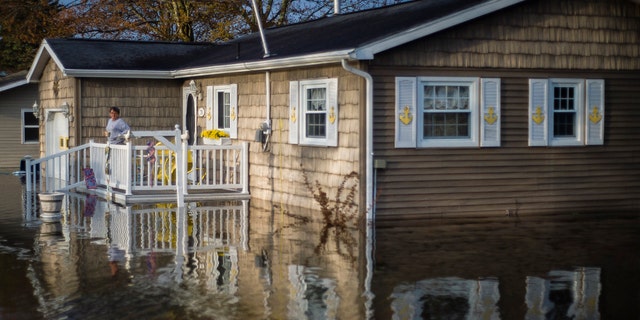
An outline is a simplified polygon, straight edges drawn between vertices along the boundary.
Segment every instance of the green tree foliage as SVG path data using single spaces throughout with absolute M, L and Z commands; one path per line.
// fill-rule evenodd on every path
M 251 0 L 45 0 L 3 0 L 0 9 L 0 71 L 10 72 L 28 68 L 40 43 L 44 38 L 65 37 L 142 40 L 180 41 L 184 42 L 201 41 L 217 42 L 225 41 L 246 33 L 259 31 Z M 314 19 L 334 13 L 334 2 L 329 0 L 255 0 L 263 27 L 267 28 Z M 406 0 L 341 0 L 341 13 L 345 13 L 404 1 Z
M 56 1 L 38 0 L 2 0 L 0 7 L 0 71 L 4 71 L 9 73 L 29 68 L 35 53 L 44 37 L 64 37 L 73 35 L 73 31 L 69 29 L 57 19 L 59 13 L 64 7 Z

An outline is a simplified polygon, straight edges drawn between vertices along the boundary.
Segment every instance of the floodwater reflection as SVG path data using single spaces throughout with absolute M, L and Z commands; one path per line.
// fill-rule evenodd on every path
M 375 315 L 381 319 L 636 319 L 640 314 L 638 303 L 640 296 L 640 226 L 637 214 L 613 215 L 576 215 L 498 219 L 469 219 L 418 221 L 401 221 L 378 223 L 376 230 L 376 268 L 372 288 L 375 295 Z
M 375 225 L 361 225 L 350 211 L 343 217 L 340 210 L 306 210 L 253 201 L 194 202 L 180 208 L 171 203 L 136 205 L 125 207 L 103 201 L 93 195 L 66 194 L 60 221 L 41 222 L 36 212 L 12 193 L 20 189 L 20 184 L 0 175 L 0 266 L 4 272 L 0 274 L 0 319 L 17 319 L 621 319 L 638 319 L 640 294 L 640 223 L 637 215 L 565 216 L 528 218 L 503 216 L 493 219 L 437 219 L 418 221 L 380 221 Z

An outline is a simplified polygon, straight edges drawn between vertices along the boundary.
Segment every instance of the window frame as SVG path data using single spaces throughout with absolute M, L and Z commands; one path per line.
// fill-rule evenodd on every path
M 25 118 L 25 114 L 29 113 L 33 114 L 33 110 L 30 108 L 22 108 L 21 111 L 21 143 L 24 144 L 38 144 L 39 142 L 40 130 L 40 126 L 38 118 L 37 118 L 33 115 L 37 122 L 37 124 L 31 125 L 26 124 Z M 28 129 L 36 129 L 37 131 L 37 139 L 35 140 L 27 140 L 26 137 L 27 136 L 26 131 Z
M 584 99 L 584 79 L 567 79 L 553 78 L 549 80 L 548 105 L 548 111 L 549 115 L 548 119 L 549 123 L 547 128 L 548 132 L 549 146 L 579 146 L 584 145 L 584 123 L 583 116 L 585 108 Z M 567 87 L 572 87 L 575 89 L 574 94 L 574 110 L 573 114 L 575 114 L 574 121 L 574 137 L 562 136 L 559 137 L 554 134 L 555 120 L 556 113 L 567 113 L 560 111 L 556 111 L 554 107 L 554 100 L 556 99 L 554 91 L 553 89 L 560 86 Z
M 225 85 L 207 86 L 207 115 L 206 130 L 217 129 L 227 132 L 231 139 L 237 139 L 237 125 L 239 109 L 237 101 L 237 84 L 229 84 Z M 219 113 L 220 105 L 218 97 L 220 93 L 229 94 L 229 128 L 219 126 L 221 114 Z
M 480 90 L 479 88 L 480 78 L 472 77 L 418 77 L 417 86 L 418 84 L 417 95 L 417 148 L 424 148 L 451 147 L 479 147 L 479 134 Z M 469 134 L 469 138 L 425 138 L 424 127 L 424 115 L 432 112 L 426 112 L 424 108 L 424 89 L 426 85 L 469 86 L 469 105 L 468 109 L 469 118 L 468 120 L 469 126 L 468 130 Z M 446 112 L 449 113 L 461 113 L 459 112 Z
M 529 78 L 529 102 L 528 145 L 534 147 L 563 147 L 597 145 L 604 145 L 604 137 L 605 103 L 604 99 L 605 91 L 605 79 L 556 78 Z M 576 87 L 574 94 L 575 102 L 574 137 L 559 137 L 554 134 L 554 104 L 554 88 L 559 85 Z
M 231 92 L 230 88 L 223 88 L 219 87 L 214 89 L 214 103 L 215 107 L 214 114 L 216 115 L 214 123 L 214 127 L 217 129 L 225 130 L 228 134 L 231 127 Z M 223 101 L 221 103 L 221 96 Z M 228 126 L 226 124 L 228 119 Z M 222 121 L 222 127 L 220 124 Z
M 310 146 L 318 146 L 333 147 L 338 146 L 338 133 L 339 109 L 337 96 L 338 92 L 337 78 L 325 78 L 321 79 L 311 79 L 295 81 L 290 81 L 289 143 Z M 307 136 L 308 129 L 307 115 L 318 112 L 307 110 L 307 103 L 309 98 L 307 94 L 308 89 L 316 89 L 318 88 L 325 88 L 325 94 L 324 101 L 325 109 L 323 113 L 325 121 L 324 126 L 324 137 L 317 137 Z
M 327 81 L 323 80 L 306 80 L 300 82 L 300 143 L 306 145 L 317 145 L 322 146 L 327 144 L 328 136 L 327 128 L 328 130 L 329 106 L 329 90 Z M 309 124 L 307 121 L 307 114 L 324 114 L 324 137 L 309 137 Z M 324 89 L 325 93 L 324 100 L 324 111 L 312 111 L 308 110 L 307 106 L 311 98 L 308 95 L 308 89 Z

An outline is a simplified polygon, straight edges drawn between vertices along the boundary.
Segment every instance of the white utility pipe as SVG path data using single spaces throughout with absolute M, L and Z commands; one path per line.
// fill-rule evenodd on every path
M 266 107 L 266 119 L 267 123 L 270 129 L 271 127 L 271 115 L 270 94 L 270 71 L 266 71 L 265 74 L 265 83 L 266 99 L 265 103 Z
M 267 45 L 266 38 L 264 34 L 263 28 L 260 16 L 260 11 L 258 11 L 258 8 L 255 0 L 251 0 L 252 4 L 259 31 L 261 38 L 264 51 L 264 56 L 265 58 L 270 56 L 270 53 Z

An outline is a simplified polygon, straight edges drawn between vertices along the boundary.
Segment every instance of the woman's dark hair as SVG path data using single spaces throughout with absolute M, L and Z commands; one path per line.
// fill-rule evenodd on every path
M 112 107 L 111 106 L 110 111 L 114 111 L 115 112 L 119 115 L 120 113 L 120 109 L 117 107 Z

